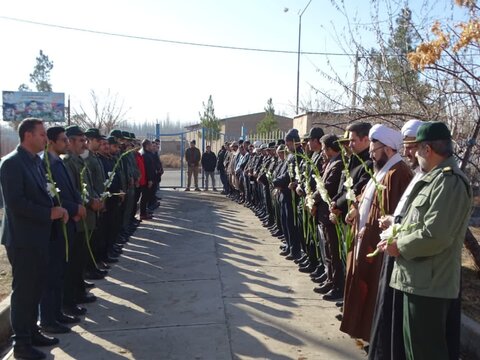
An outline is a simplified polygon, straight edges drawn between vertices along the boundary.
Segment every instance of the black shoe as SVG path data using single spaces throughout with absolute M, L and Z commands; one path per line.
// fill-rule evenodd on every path
M 294 260 L 299 258 L 300 256 L 301 255 L 296 255 L 290 254 L 286 256 L 285 259 L 288 260 Z
M 56 322 L 52 324 L 41 324 L 40 326 L 42 331 L 47 333 L 58 334 L 63 334 L 71 332 L 70 328 L 57 322 Z
M 101 273 L 95 270 L 96 271 L 89 271 L 85 273 L 85 279 L 90 280 L 99 280 L 104 278 L 106 276 Z
M 103 261 L 108 264 L 110 264 L 115 263 L 119 261 L 118 258 L 107 256 Z
M 343 319 L 343 314 L 337 314 L 335 317 L 337 320 L 342 321 Z
M 312 280 L 313 282 L 318 283 L 324 283 L 327 279 L 327 274 L 325 273 L 320 276 L 313 279 Z
M 308 257 L 305 253 L 303 256 L 298 259 L 297 258 L 294 262 L 297 264 L 303 263 L 304 261 L 308 260 Z
M 200 192 L 201 191 L 200 188 L 199 189 L 198 187 L 193 190 L 196 191 Z
M 315 271 L 316 267 L 317 266 L 313 263 L 309 263 L 307 266 L 301 267 L 299 269 L 300 272 L 305 273 L 310 273 L 314 271 Z
M 343 301 L 339 301 L 335 303 L 335 306 L 341 308 L 343 307 L 344 303 Z
M 14 345 L 13 352 L 14 358 L 17 359 L 21 359 L 36 360 L 45 359 L 46 355 L 42 352 L 41 351 L 36 349 L 32 346 L 28 344 L 24 344 L 26 345 Z
M 57 317 L 57 322 L 61 324 L 75 324 L 81 322 L 81 319 L 75 316 L 67 315 L 68 314 L 60 313 L 62 314 Z
M 86 294 L 77 299 L 77 303 L 82 304 L 95 302 L 97 299 L 98 298 L 94 295 L 90 294 Z
M 59 343 L 59 339 L 57 338 L 48 336 L 44 334 L 39 331 L 37 331 L 33 333 L 31 337 L 33 346 L 40 346 L 38 347 L 45 346 L 51 346 L 55 345 Z
M 91 282 L 85 281 L 84 279 L 84 285 L 86 289 L 90 289 L 95 287 L 95 284 Z
M 297 264 L 301 267 L 305 267 L 309 265 L 310 264 L 310 260 L 305 254 L 303 261 L 300 260 L 302 260 L 301 258 Z M 316 269 L 311 270 L 313 271 Z
M 313 278 L 318 277 L 324 274 L 325 273 L 325 269 L 323 265 L 319 265 L 315 271 L 309 275 Z
M 69 314 L 67 315 L 78 316 L 84 315 L 87 313 L 87 309 L 83 307 L 76 305 L 65 305 L 63 309 L 65 313 Z
M 321 294 L 326 294 L 332 290 L 333 286 L 333 284 L 331 283 L 325 283 L 321 285 L 318 287 L 316 287 L 312 290 L 315 292 Z
M 323 296 L 323 300 L 330 301 L 337 301 L 343 299 L 343 291 L 340 291 L 342 290 L 335 288 L 333 288 Z
M 112 267 L 111 266 L 107 264 L 103 261 L 99 261 L 97 264 L 97 267 L 102 270 L 108 270 Z
M 287 248 L 283 250 L 279 253 L 281 256 L 285 256 L 289 255 L 289 252 Z

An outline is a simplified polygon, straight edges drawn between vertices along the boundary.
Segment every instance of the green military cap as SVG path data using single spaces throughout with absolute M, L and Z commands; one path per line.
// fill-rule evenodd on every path
M 77 125 L 70 125 L 65 128 L 65 132 L 67 136 L 67 137 L 76 136 L 80 136 L 84 135 L 84 131 Z
M 269 142 L 268 145 L 268 149 L 275 149 L 276 147 L 276 143 L 274 140 L 273 142 Z
M 415 140 L 409 140 L 403 142 L 405 143 L 417 143 L 425 141 L 447 140 L 451 140 L 452 138 L 451 134 L 447 126 L 442 122 L 426 122 L 420 126 L 417 131 L 417 135 Z
M 130 138 L 132 139 L 136 139 L 136 137 L 134 133 L 132 132 L 133 133 L 128 133 L 130 134 Z
M 109 134 L 109 136 L 111 136 L 117 138 L 124 139 L 123 134 L 121 130 L 115 129 L 116 130 L 111 130 Z
M 95 128 L 90 128 L 85 131 L 85 135 L 89 138 L 93 138 L 100 139 L 102 135 L 101 134 L 99 129 Z
M 116 137 L 112 136 L 110 136 L 107 138 L 108 144 L 113 145 L 118 145 L 118 143 L 116 139 Z
M 132 139 L 130 137 L 130 133 L 126 131 L 123 131 L 121 132 L 124 139 L 128 140 Z
M 268 145 L 266 143 L 262 143 L 264 144 L 261 144 L 259 148 L 262 150 L 264 150 L 268 148 Z

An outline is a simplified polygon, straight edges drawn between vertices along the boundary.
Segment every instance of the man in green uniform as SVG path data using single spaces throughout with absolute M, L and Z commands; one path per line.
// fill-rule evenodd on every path
M 125 199 L 125 209 L 122 222 L 123 226 L 122 237 L 121 242 L 127 240 L 134 230 L 133 225 L 135 201 L 135 188 L 138 183 L 140 175 L 140 172 L 136 163 L 134 152 L 132 150 L 135 146 L 133 142 L 134 138 L 131 133 L 122 130 L 122 134 L 125 140 L 122 153 L 128 152 L 128 154 L 124 155 L 124 164 L 127 180 L 127 185 Z
M 455 303 L 460 291 L 461 253 L 464 238 L 472 208 L 472 191 L 467 178 L 458 167 L 454 158 L 451 134 L 446 125 L 440 122 L 429 122 L 422 125 L 418 130 L 416 139 L 412 141 L 418 145 L 417 156 L 421 169 L 426 173 L 415 185 L 405 204 L 405 212 L 402 216 L 401 231 L 397 238 L 389 244 L 387 240 L 379 243 L 379 247 L 386 250 L 389 255 L 396 257 L 391 279 L 390 286 L 403 292 L 403 327 L 405 351 L 408 359 L 449 359 L 449 344 L 459 339 L 450 339 L 451 333 L 447 326 L 447 319 L 450 309 Z
M 84 279 L 84 273 L 89 255 L 87 237 L 96 229 L 96 212 L 102 209 L 103 205 L 93 187 L 90 173 L 81 155 L 85 154 L 86 146 L 86 138 L 82 129 L 75 125 L 71 125 L 66 128 L 66 134 L 69 139 L 69 145 L 67 153 L 64 159 L 64 163 L 72 178 L 74 187 L 80 192 L 82 198 L 83 204 L 87 209 L 87 215 L 85 221 L 80 221 L 76 223 L 76 235 L 72 242 L 71 255 L 67 267 L 65 276 L 64 299 L 64 306 L 67 313 L 74 315 L 81 315 L 87 311 L 83 308 L 78 308 L 77 304 L 92 302 L 96 300 L 96 296 L 87 294 Z M 99 277 L 104 277 L 107 272 L 98 270 Z

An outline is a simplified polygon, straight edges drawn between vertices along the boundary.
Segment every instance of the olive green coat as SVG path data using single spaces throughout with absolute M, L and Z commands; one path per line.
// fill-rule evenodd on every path
M 396 259 L 389 286 L 404 292 L 422 296 L 453 299 L 458 297 L 460 286 L 461 258 L 461 251 L 472 208 L 472 191 L 467 178 L 458 167 L 453 157 L 450 157 L 422 177 L 414 187 L 405 205 L 407 209 L 401 225 L 405 231 L 401 232 L 397 240 L 398 247 L 400 254 Z

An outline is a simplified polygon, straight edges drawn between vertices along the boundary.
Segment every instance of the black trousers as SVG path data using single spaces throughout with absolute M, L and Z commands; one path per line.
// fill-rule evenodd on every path
M 138 189 L 138 196 L 140 199 L 140 215 L 147 215 L 147 206 L 151 205 L 155 197 L 155 190 L 152 185 L 152 188 L 148 188 L 148 186 L 143 186 L 139 188 Z
M 64 286 L 64 297 L 63 304 L 66 305 L 71 306 L 76 304 L 78 299 L 83 296 L 86 292 L 84 281 L 84 272 L 86 264 L 87 256 L 89 256 L 86 243 L 85 234 L 84 232 L 76 232 L 72 242 L 71 250 L 69 256 L 69 261 L 66 267 Z
M 12 325 L 14 345 L 30 344 L 32 335 L 37 329 L 37 324 L 39 304 L 43 292 L 48 263 L 48 248 L 43 248 L 25 247 L 7 246 L 6 249 L 8 258 L 12 268 L 13 281 L 12 282 L 11 307 L 11 325 Z
M 325 248 L 325 259 L 327 271 L 328 281 L 332 283 L 334 286 L 336 288 L 343 291 L 344 287 L 345 274 L 342 262 L 340 257 L 339 242 L 335 226 L 332 224 L 324 225 L 322 224 L 321 226 L 325 236 L 326 241 Z
M 63 290 L 66 267 L 66 258 L 65 239 L 62 237 L 57 237 L 50 241 L 49 245 L 48 266 L 46 277 L 46 282 L 40 304 L 40 321 L 42 325 L 54 324 L 61 313 L 61 309 L 63 296 Z

